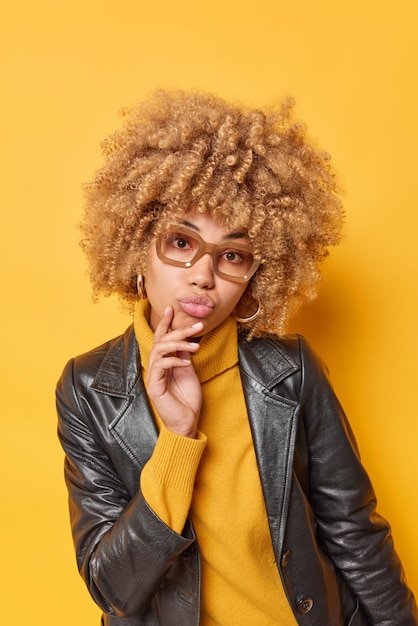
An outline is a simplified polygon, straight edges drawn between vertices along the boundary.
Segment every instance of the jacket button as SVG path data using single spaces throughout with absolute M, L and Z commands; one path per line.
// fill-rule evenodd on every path
M 313 607 L 314 603 L 312 599 L 308 597 L 305 597 L 300 600 L 299 601 L 297 605 L 297 609 L 300 614 L 306 614 L 310 612 Z
M 283 568 L 287 566 L 290 560 L 291 554 L 291 550 L 286 550 L 282 555 L 281 561 L 281 565 Z

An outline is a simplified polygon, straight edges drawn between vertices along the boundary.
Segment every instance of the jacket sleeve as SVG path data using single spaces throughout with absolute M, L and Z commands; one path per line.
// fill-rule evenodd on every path
M 309 448 L 310 477 L 309 498 L 317 520 L 319 533 L 326 550 L 349 587 L 359 600 L 371 624 L 375 626 L 416 626 L 418 622 L 417 608 L 413 596 L 406 583 L 401 563 L 395 551 L 389 525 L 376 511 L 376 497 L 368 476 L 361 463 L 355 440 L 345 415 L 329 382 L 326 369 L 302 339 L 300 345 L 301 349 L 302 373 L 300 399 Z
M 79 569 L 93 598 L 103 611 L 125 617 L 144 614 L 175 559 L 195 540 L 192 531 L 180 535 L 173 531 L 156 516 L 143 498 L 138 484 L 138 491 L 132 497 L 115 469 L 111 459 L 94 431 L 94 420 L 87 401 L 81 402 L 74 380 L 74 361 L 69 361 L 57 386 L 58 434 L 65 453 L 65 477 L 69 492 L 70 512 L 73 536 Z

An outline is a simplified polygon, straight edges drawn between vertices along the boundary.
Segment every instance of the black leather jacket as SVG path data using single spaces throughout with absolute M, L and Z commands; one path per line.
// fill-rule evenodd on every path
M 416 604 L 404 580 L 402 568 L 393 546 L 388 524 L 375 512 L 375 495 L 359 459 L 352 433 L 320 362 L 300 337 L 278 340 L 273 337 L 239 342 L 239 362 L 277 565 L 288 600 L 300 626 L 416 626 L 418 622 Z M 102 623 L 108 626 L 195 626 L 199 625 L 200 588 L 199 550 L 190 520 L 180 536 L 167 527 L 146 504 L 139 488 L 140 471 L 151 455 L 158 436 L 140 374 L 138 346 L 131 326 L 124 335 L 68 363 L 57 387 L 60 440 L 66 453 L 65 474 L 70 496 L 70 512 L 78 566 L 90 592 L 104 613 Z

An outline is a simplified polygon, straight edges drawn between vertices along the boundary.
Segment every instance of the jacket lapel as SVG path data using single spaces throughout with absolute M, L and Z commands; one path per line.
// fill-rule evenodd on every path
M 277 554 L 282 546 L 291 482 L 293 454 L 300 406 L 296 400 L 280 395 L 278 387 L 283 380 L 298 370 L 298 366 L 276 340 L 263 338 L 248 342 L 240 338 L 239 349 L 239 360 L 244 391 L 273 542 Z M 155 446 L 158 433 L 142 380 L 138 348 L 132 325 L 120 339 L 114 342 L 105 356 L 92 385 L 94 390 L 114 397 L 113 414 L 110 418 L 109 431 L 117 442 L 135 463 L 143 467 L 150 457 Z
M 157 439 L 158 433 L 142 379 L 139 352 L 132 324 L 122 337 L 114 342 L 107 353 L 95 377 L 92 388 L 97 391 L 122 400 L 115 401 L 114 415 L 110 417 L 109 431 L 118 443 L 134 462 L 142 468 L 148 460 L 152 453 Z
M 150 457 L 157 441 L 158 433 L 141 377 L 138 381 L 133 397 L 131 396 L 130 401 L 126 406 L 115 418 L 109 425 L 109 429 L 116 440 L 126 452 L 142 469 Z
M 280 395 L 275 388 L 282 381 L 300 368 L 277 342 L 270 339 L 255 340 L 249 343 L 244 341 L 240 341 L 239 358 L 243 385 L 266 506 L 273 544 L 276 554 L 280 554 L 282 545 L 287 515 L 292 475 L 292 465 L 300 404 L 296 401 Z

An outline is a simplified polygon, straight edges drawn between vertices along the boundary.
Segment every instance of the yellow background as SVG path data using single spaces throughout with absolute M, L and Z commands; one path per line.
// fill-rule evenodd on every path
M 98 613 L 77 574 L 71 543 L 62 475 L 62 455 L 56 440 L 54 385 L 67 359 L 123 331 L 130 320 L 111 298 L 93 306 L 75 226 L 81 215 L 81 183 L 88 180 L 100 162 L 99 141 L 119 124 L 116 112 L 159 86 L 196 87 L 262 105 L 290 92 L 296 97 L 298 114 L 306 120 L 311 133 L 332 153 L 346 189 L 347 226 L 345 243 L 327 261 L 321 295 L 292 325 L 305 334 L 330 365 L 334 384 L 348 412 L 366 464 L 376 488 L 382 513 L 391 520 L 395 540 L 413 590 L 418 591 L 418 543 L 416 529 L 418 508 L 417 331 L 417 111 L 417 33 L 418 3 L 414 0 L 296 0 L 292 2 L 277 0 L 211 0 L 77 0 L 5 1 L 0 9 L 1 83 L 1 332 L 1 558 L 2 624 L 98 625 Z

